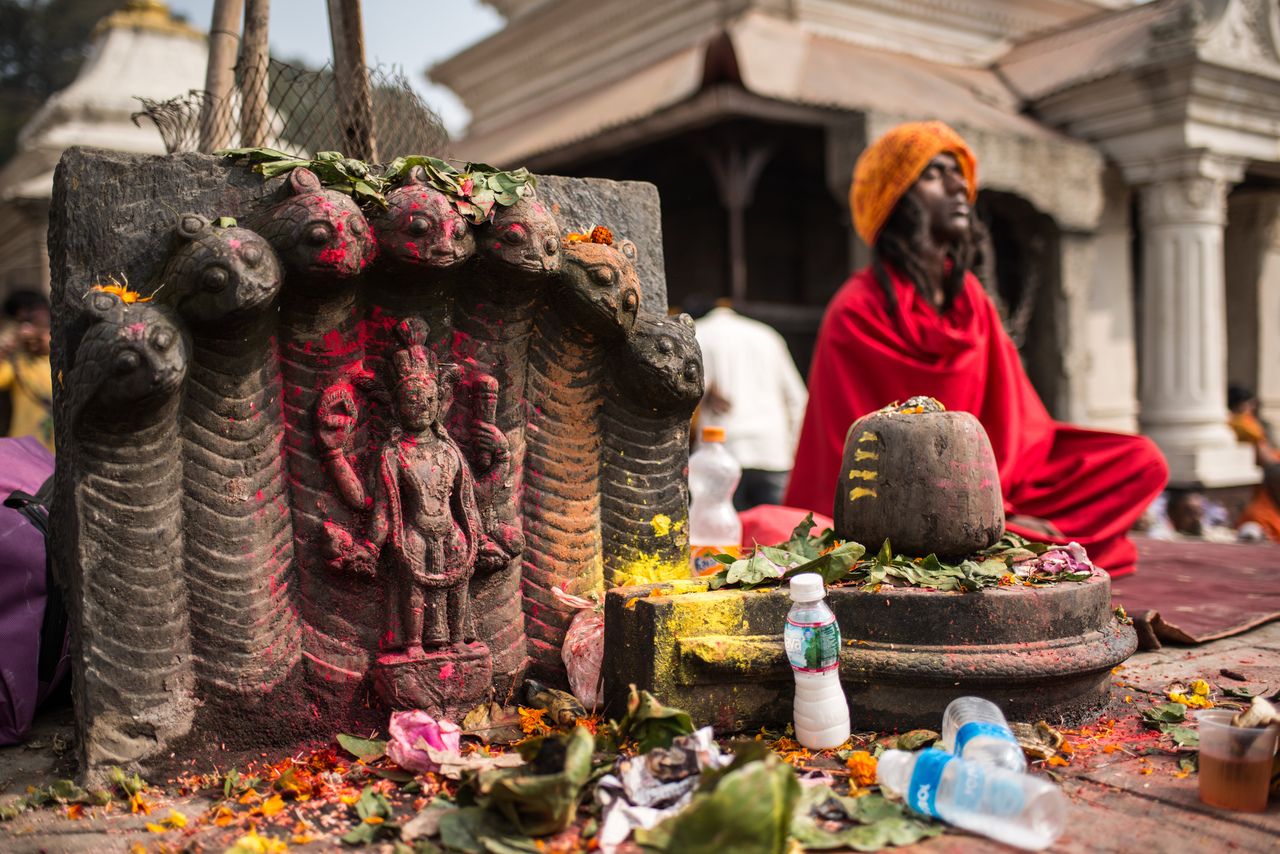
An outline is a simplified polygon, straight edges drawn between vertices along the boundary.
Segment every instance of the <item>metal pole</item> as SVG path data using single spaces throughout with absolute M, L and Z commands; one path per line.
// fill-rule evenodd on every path
M 229 111 L 230 97 L 234 84 L 234 70 L 240 37 L 243 0 L 215 0 L 208 40 L 208 57 L 205 85 L 205 100 L 201 108 L 200 122 L 199 151 L 209 153 L 226 147 L 230 141 L 232 131 Z
M 268 97 L 269 31 L 269 14 L 270 0 L 246 0 L 245 9 L 244 32 L 240 61 L 242 76 L 242 98 L 240 124 L 241 136 L 240 145 L 246 147 L 260 147 L 266 145 L 268 136 Z
M 360 0 L 328 0 L 328 6 L 336 86 L 343 137 L 344 153 L 356 158 L 372 162 L 377 161 L 377 146 L 369 76 L 366 64 Z

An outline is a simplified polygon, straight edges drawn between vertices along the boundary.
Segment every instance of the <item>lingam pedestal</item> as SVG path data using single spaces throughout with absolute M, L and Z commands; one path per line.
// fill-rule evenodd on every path
M 884 731 L 939 727 L 945 706 L 958 696 L 980 695 L 1000 704 L 1010 720 L 1047 720 L 1078 724 L 1097 714 L 1108 702 L 1111 669 L 1137 650 L 1133 627 L 1118 622 L 1111 611 L 1109 579 L 1100 573 L 1088 581 L 1047 586 L 998 588 L 963 594 L 888 587 L 874 593 L 852 588 L 829 589 L 827 598 L 844 637 L 839 669 L 855 729 Z M 605 692 L 606 714 L 622 714 L 630 682 L 724 731 L 745 731 L 790 722 L 794 681 L 782 645 L 782 627 L 791 603 L 785 589 L 707 591 L 705 582 L 691 581 L 610 590 L 606 602 Z
M 946 704 L 959 696 L 978 695 L 998 703 L 1009 719 L 1080 723 L 1095 715 L 1109 702 L 1110 670 L 1137 650 L 1136 632 L 1112 613 L 1109 576 L 1099 569 L 1088 580 L 1033 587 L 1016 585 L 959 593 L 883 585 L 873 592 L 855 587 L 829 588 L 827 598 L 843 634 L 840 673 L 855 730 L 938 729 Z M 789 723 L 794 681 L 783 649 L 782 628 L 791 604 L 785 588 L 710 591 L 703 580 L 613 589 L 606 599 L 605 689 L 606 713 L 620 716 L 632 683 L 728 732 Z M 877 548 L 885 539 L 910 545 L 909 554 L 965 555 L 990 546 L 1004 532 L 999 480 L 989 442 L 977 419 L 966 413 L 941 411 L 935 400 L 913 399 L 901 408 L 871 414 L 849 428 L 835 508 L 836 536 Z
M 303 167 L 266 181 L 243 165 L 200 155 L 149 157 L 72 148 L 58 165 L 51 217 L 54 407 L 58 449 L 51 554 L 72 611 L 74 689 L 81 768 L 93 779 L 114 764 L 147 770 L 224 746 L 245 751 L 382 727 L 391 709 L 422 709 L 457 720 L 478 703 L 509 702 L 527 672 L 567 688 L 560 648 L 572 613 L 551 591 L 602 595 L 605 571 L 687 566 L 685 469 L 690 415 L 702 392 L 701 362 L 688 318 L 667 318 L 657 195 L 650 185 L 549 177 L 474 223 L 419 169 L 410 169 L 385 190 L 385 204 L 358 203 Z M 649 520 L 667 518 L 663 536 Z

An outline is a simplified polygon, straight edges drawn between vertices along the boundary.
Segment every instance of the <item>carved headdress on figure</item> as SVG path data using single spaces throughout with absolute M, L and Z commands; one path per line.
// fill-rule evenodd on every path
M 451 363 L 440 364 L 435 356 L 425 345 L 429 331 L 427 324 L 421 318 L 411 317 L 400 322 L 396 328 L 396 335 L 402 346 L 393 352 L 391 360 L 391 388 L 393 397 L 397 399 L 409 388 L 416 387 L 438 400 L 438 409 L 432 420 L 432 430 L 442 437 L 446 435 L 444 425 L 447 413 L 452 401 L 454 388 L 461 375 L 459 367 Z

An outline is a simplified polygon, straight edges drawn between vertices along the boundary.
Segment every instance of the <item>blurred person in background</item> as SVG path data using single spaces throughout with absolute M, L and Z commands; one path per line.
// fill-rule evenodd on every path
M 702 351 L 706 391 L 697 416 L 701 426 L 719 426 L 725 429 L 725 447 L 744 470 L 733 500 L 735 509 L 742 511 L 760 505 L 780 504 L 792 466 L 798 434 L 807 401 L 807 391 L 783 337 L 769 325 L 737 313 L 726 298 L 712 303 L 707 297 L 693 297 L 686 309 L 695 320 L 697 340 Z
M 33 436 L 52 451 L 54 447 L 52 412 L 52 383 L 50 362 L 51 314 L 49 301 L 43 294 L 28 289 L 11 292 L 3 304 L 3 312 L 10 325 L 0 342 L 0 391 L 6 391 L 10 402 L 9 437 Z
M 1263 536 L 1273 541 L 1280 541 L 1280 453 L 1275 446 L 1267 426 L 1258 415 L 1259 400 L 1251 390 L 1233 384 L 1228 389 L 1229 422 L 1239 441 L 1253 445 L 1257 465 L 1263 470 L 1263 480 L 1242 512 L 1238 524 L 1253 523 L 1260 528 Z
M 979 418 L 989 436 L 997 461 L 1009 530 L 1037 540 L 1082 543 L 1095 563 L 1115 576 L 1134 571 L 1138 552 L 1126 534 L 1167 482 L 1168 469 L 1160 450 L 1146 437 L 1090 430 L 1054 421 L 1033 388 L 992 301 L 971 270 L 977 256 L 978 234 L 972 207 L 977 195 L 976 156 L 952 128 L 937 121 L 909 123 L 894 128 L 866 149 L 856 164 L 850 199 L 856 231 L 872 250 L 872 265 L 854 275 L 830 302 L 821 326 L 809 378 L 810 399 L 785 503 L 830 514 L 846 433 L 856 418 L 919 394 L 936 398 L 948 409 L 970 412 Z

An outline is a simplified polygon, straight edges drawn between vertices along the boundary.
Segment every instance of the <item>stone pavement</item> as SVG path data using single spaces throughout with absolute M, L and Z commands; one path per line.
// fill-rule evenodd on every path
M 1233 686 L 1271 694 L 1280 689 L 1280 622 L 1273 622 L 1243 635 L 1192 648 L 1173 648 L 1137 654 L 1116 673 L 1113 704 L 1094 726 L 1068 734 L 1077 751 L 1069 765 L 1047 769 L 1058 777 L 1072 804 L 1066 833 L 1050 851 L 1067 853 L 1196 851 L 1225 850 L 1272 852 L 1280 846 L 1280 799 L 1273 797 L 1266 813 L 1233 813 L 1208 807 L 1198 802 L 1196 775 L 1180 776 L 1176 758 L 1167 741 L 1136 725 L 1137 711 L 1165 702 L 1164 692 L 1172 682 L 1203 678 L 1216 686 Z M 211 826 L 181 837 L 175 832 L 157 836 L 144 830 L 145 821 L 163 818 L 171 806 L 194 820 L 212 805 L 208 797 L 155 798 L 157 808 L 150 819 L 117 811 L 105 817 L 69 821 L 62 810 L 31 811 L 0 827 L 0 850 L 11 852 L 86 852 L 127 851 L 137 842 L 149 850 L 221 850 L 227 833 Z M 63 708 L 41 718 L 28 746 L 0 750 L 0 801 L 70 773 L 70 754 L 54 752 L 55 740 L 71 738 L 71 710 Z M 988 852 L 1002 847 L 978 837 L 950 833 L 900 851 L 909 852 Z M 325 850 L 341 847 L 334 836 L 291 850 Z

